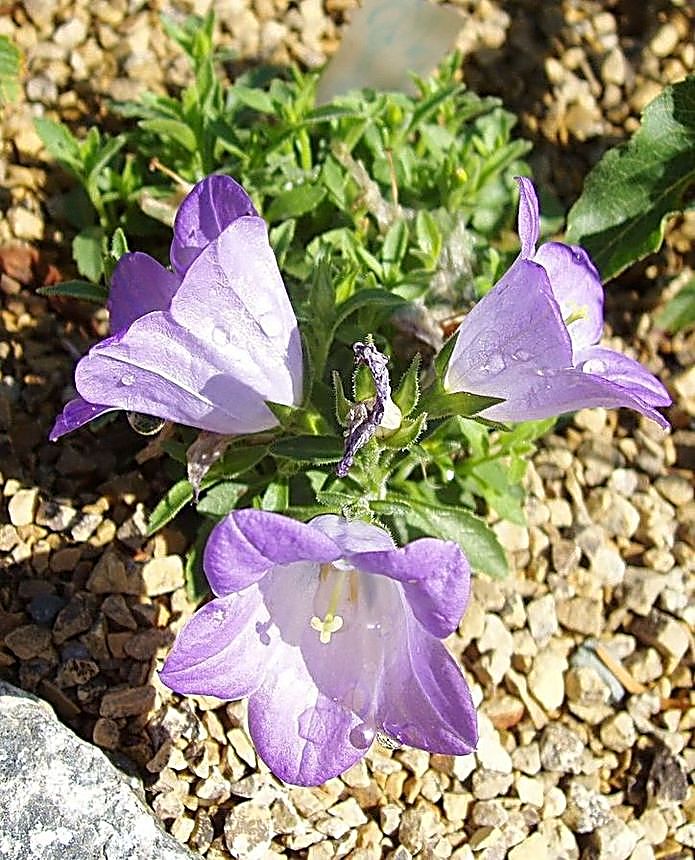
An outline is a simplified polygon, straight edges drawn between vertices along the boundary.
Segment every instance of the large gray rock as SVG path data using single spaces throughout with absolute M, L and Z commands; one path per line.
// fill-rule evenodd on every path
M 190 860 L 195 856 L 164 831 L 130 785 L 127 777 L 113 765 L 100 750 L 83 741 L 58 721 L 50 706 L 0 680 L 0 857 L 15 860 L 149 860 Z

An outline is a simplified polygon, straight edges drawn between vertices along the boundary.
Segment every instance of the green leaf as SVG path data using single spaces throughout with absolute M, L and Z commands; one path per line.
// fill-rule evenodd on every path
M 102 241 L 104 235 L 99 227 L 93 226 L 85 229 L 75 236 L 72 245 L 72 251 L 79 273 L 90 280 L 96 282 L 100 279 L 103 273 Z
M 264 215 L 269 222 L 281 221 L 290 218 L 296 218 L 314 210 L 326 195 L 326 189 L 322 186 L 305 183 L 292 188 L 279 194 L 271 203 Z
M 419 247 L 428 258 L 431 264 L 435 263 L 439 257 L 442 245 L 442 236 L 438 226 L 432 215 L 429 211 L 423 209 L 418 211 L 415 222 L 417 239 Z
M 385 235 L 382 250 L 382 260 L 395 266 L 399 266 L 405 256 L 408 247 L 409 233 L 407 225 L 404 221 L 400 220 L 393 224 Z
M 163 138 L 167 138 L 176 142 L 187 151 L 191 153 L 196 152 L 197 146 L 196 136 L 189 126 L 180 121 L 164 118 L 157 118 L 143 120 L 138 123 L 139 127 L 144 130 L 155 134 Z
M 587 176 L 583 192 L 568 214 L 568 242 L 580 244 L 589 251 L 604 280 L 612 278 L 632 263 L 655 251 L 661 246 L 668 217 L 684 208 L 686 194 L 695 182 L 695 76 L 691 75 L 683 81 L 666 87 L 663 92 L 646 107 L 640 127 L 630 141 L 608 151 Z
M 340 460 L 343 454 L 343 441 L 337 437 L 302 435 L 278 440 L 270 446 L 270 452 L 276 456 L 292 460 L 310 462 L 318 464 L 336 462 Z
M 72 169 L 78 176 L 82 174 L 82 160 L 79 142 L 64 125 L 46 118 L 41 117 L 34 120 L 36 130 L 39 136 L 53 158 L 60 163 Z
M 269 240 L 277 261 L 279 267 L 282 268 L 287 254 L 291 247 L 295 232 L 296 220 L 290 219 L 283 222 L 270 230 L 269 236 Z
M 406 417 L 411 413 L 417 404 L 420 396 L 420 391 L 419 374 L 421 359 L 420 353 L 416 353 L 408 369 L 401 379 L 398 387 L 393 394 L 393 400 L 400 410 L 402 415 Z
M 217 516 L 224 516 L 235 508 L 236 504 L 248 489 L 247 485 L 230 481 L 224 481 L 214 486 L 208 490 L 197 505 L 197 509 L 199 513 Z
M 6 35 L 0 35 L 0 105 L 4 105 L 17 99 L 20 92 L 20 75 L 22 56 L 18 47 Z
M 462 547 L 474 571 L 481 571 L 491 576 L 501 578 L 509 574 L 505 552 L 491 528 L 481 519 L 463 508 L 429 504 L 396 494 L 390 494 L 386 502 L 370 502 L 372 509 L 378 513 L 392 514 L 397 511 L 409 525 L 421 532 L 446 540 L 453 540 Z
M 491 397 L 464 392 L 448 393 L 442 391 L 438 392 L 430 390 L 424 394 L 420 402 L 420 408 L 428 413 L 430 418 L 438 418 L 456 415 L 468 417 L 476 414 L 487 408 L 503 401 L 503 398 Z
M 193 488 L 187 479 L 183 479 L 174 484 L 153 510 L 149 519 L 147 532 L 148 536 L 152 535 L 173 519 L 187 504 L 193 500 Z
M 106 287 L 100 284 L 77 280 L 72 280 L 49 286 L 40 288 L 36 291 L 40 294 L 46 296 L 62 296 L 90 301 L 99 304 L 104 305 L 108 298 L 108 291 Z
M 232 95 L 239 101 L 246 106 L 260 113 L 264 113 L 274 115 L 276 112 L 276 106 L 268 93 L 260 89 L 252 88 L 237 84 L 235 84 L 231 90 Z
M 126 237 L 122 228 L 118 227 L 113 233 L 111 241 L 110 253 L 112 258 L 117 262 L 124 254 L 128 253 L 128 245 Z
M 686 284 L 668 303 L 655 320 L 656 325 L 670 332 L 675 333 L 695 325 L 695 278 Z

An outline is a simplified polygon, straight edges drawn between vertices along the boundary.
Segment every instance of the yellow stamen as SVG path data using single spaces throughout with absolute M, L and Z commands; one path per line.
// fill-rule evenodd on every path
M 319 633 L 320 643 L 327 644 L 331 641 L 331 636 L 342 628 L 343 624 L 343 620 L 341 616 L 328 613 L 323 620 L 317 616 L 313 616 L 310 622 L 311 627 Z
M 573 322 L 588 318 L 588 308 L 585 304 L 584 306 L 575 306 L 571 312 L 568 316 L 564 321 L 567 327 Z

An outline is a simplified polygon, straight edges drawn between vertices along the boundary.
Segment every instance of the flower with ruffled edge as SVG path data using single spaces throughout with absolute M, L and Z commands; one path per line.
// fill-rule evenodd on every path
M 179 693 L 216 696 L 227 701 L 247 697 L 249 730 L 259 754 L 277 776 L 290 783 L 313 786 L 346 770 L 365 754 L 377 732 L 383 732 L 402 743 L 445 754 L 468 754 L 477 743 L 476 715 L 463 673 L 440 640 L 455 631 L 469 597 L 470 567 L 457 543 L 424 537 L 397 549 L 388 533 L 377 526 L 332 515 L 319 516 L 307 524 L 256 509 L 231 512 L 212 532 L 204 552 L 204 567 L 215 598 L 195 613 L 180 632 L 160 674 L 163 683 Z
M 176 216 L 170 254 L 172 270 L 168 270 L 147 254 L 137 252 L 124 255 L 115 267 L 108 305 L 113 335 L 95 345 L 76 367 L 75 386 L 79 396 L 66 405 L 49 435 L 52 441 L 110 410 L 134 411 L 221 434 L 251 433 L 270 428 L 278 423 L 265 401 L 298 406 L 302 395 L 302 351 L 297 322 L 268 239 L 267 227 L 242 187 L 229 176 L 211 175 L 197 184 L 181 203 Z
M 666 428 L 670 425 L 656 408 L 670 406 L 671 398 L 663 385 L 636 360 L 598 344 L 603 330 L 603 288 L 597 271 L 584 248 L 550 241 L 536 250 L 540 229 L 538 202 L 532 182 L 519 177 L 520 201 L 518 226 L 521 243 L 520 255 L 491 291 L 474 306 L 459 327 L 443 385 L 450 392 L 463 391 L 505 399 L 481 412 L 481 416 L 504 422 L 542 419 L 587 407 L 630 407 Z

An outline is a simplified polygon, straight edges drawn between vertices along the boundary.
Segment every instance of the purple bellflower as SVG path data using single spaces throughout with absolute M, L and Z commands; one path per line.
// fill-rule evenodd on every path
M 278 423 L 264 401 L 298 406 L 302 395 L 302 351 L 297 323 L 269 241 L 265 222 L 259 217 L 244 189 L 229 176 L 212 175 L 198 183 L 181 203 L 176 216 L 170 254 L 172 270 L 166 269 L 148 255 L 140 252 L 124 254 L 114 270 L 109 302 L 112 335 L 94 346 L 77 365 L 74 380 L 79 396 L 67 404 L 50 433 L 52 441 L 106 412 L 119 409 L 142 413 L 221 434 L 251 433 L 270 428 Z
M 274 513 L 251 509 L 232 512 L 212 530 L 204 555 L 204 567 L 215 598 L 198 610 L 181 630 L 160 674 L 164 684 L 183 694 L 211 695 L 228 700 L 249 697 L 248 724 L 258 753 L 278 777 L 292 784 L 316 785 L 344 771 L 364 755 L 378 731 L 409 745 L 445 754 L 468 754 L 477 746 L 477 726 L 473 702 L 461 671 L 440 640 L 455 631 L 469 596 L 470 568 L 457 543 L 428 538 L 419 539 L 399 550 L 386 531 L 376 526 L 331 515 L 320 516 L 305 524 Z
M 518 227 L 521 243 L 520 255 L 491 291 L 476 304 L 460 325 L 443 385 L 450 392 L 463 391 L 505 399 L 481 412 L 481 416 L 505 422 L 541 419 L 587 407 L 630 407 L 667 428 L 669 424 L 656 408 L 668 406 L 672 401 L 664 386 L 636 360 L 598 344 L 603 330 L 603 288 L 597 271 L 584 248 L 551 241 L 536 249 L 540 231 L 538 202 L 532 182 L 518 177 L 520 200 Z

